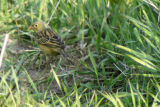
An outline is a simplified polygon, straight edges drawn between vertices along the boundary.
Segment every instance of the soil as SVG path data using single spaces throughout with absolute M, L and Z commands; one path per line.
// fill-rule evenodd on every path
M 39 92 L 44 92 L 46 91 L 58 94 L 62 93 L 62 91 L 57 83 L 56 78 L 55 80 L 55 75 L 53 75 L 53 69 L 60 81 L 60 82 L 65 80 L 67 83 L 67 87 L 68 87 L 72 86 L 74 82 L 73 77 L 73 73 L 76 72 L 84 71 L 86 68 L 81 64 L 81 60 L 86 57 L 87 53 L 87 50 L 81 48 L 80 45 L 74 46 L 67 46 L 65 50 L 67 53 L 67 57 L 65 57 L 62 55 L 60 55 L 56 58 L 52 57 L 54 56 L 49 56 L 50 59 L 48 65 L 47 63 L 45 59 L 46 59 L 46 55 L 42 52 L 40 51 L 38 47 L 34 47 L 32 44 L 24 45 L 17 40 L 13 39 L 9 39 L 7 47 L 7 52 L 5 58 L 8 59 L 13 59 L 11 60 L 15 63 L 12 64 L 16 67 L 20 62 L 22 57 L 23 56 L 27 57 L 26 58 L 18 71 L 17 76 L 18 78 L 19 76 L 19 83 L 24 91 L 28 91 L 28 88 L 32 93 L 34 91 L 32 86 L 31 83 L 32 80 L 34 84 L 35 84 Z M 88 81 L 86 80 L 89 79 L 88 76 L 83 76 L 84 81 Z M 79 75 L 77 75 L 76 78 L 77 80 L 83 78 Z M 89 60 L 87 64 L 91 64 Z M 26 70 L 27 73 L 26 74 L 24 70 Z M 4 65 L 2 66 L 6 66 L 8 65 Z M 31 80 L 29 79 L 30 77 L 31 79 Z

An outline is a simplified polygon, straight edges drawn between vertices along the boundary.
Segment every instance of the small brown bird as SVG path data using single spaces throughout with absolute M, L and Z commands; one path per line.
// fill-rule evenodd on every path
M 29 27 L 29 29 L 34 31 L 35 32 L 34 37 L 35 35 L 35 39 L 39 47 L 42 51 L 48 55 L 56 56 L 60 54 L 64 54 L 63 51 L 64 53 L 65 46 L 64 41 L 60 38 L 61 37 L 57 35 L 48 25 L 41 21 L 34 23 L 33 25 Z

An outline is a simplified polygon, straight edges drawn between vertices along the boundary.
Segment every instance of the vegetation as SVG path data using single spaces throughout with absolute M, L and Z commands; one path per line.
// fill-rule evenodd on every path
M 158 0 L 106 0 L 7 0 L 0 0 L 0 47 L 2 47 L 4 38 L 6 33 L 10 35 L 2 66 L 0 69 L 0 102 L 1 106 L 57 106 L 69 107 L 71 106 L 94 107 L 105 107 L 110 106 L 123 107 L 140 106 L 138 107 L 158 106 L 160 103 L 160 84 L 159 86 L 160 78 L 160 34 L 159 30 L 160 12 L 160 1 Z M 40 50 L 34 40 L 33 33 L 28 30 L 28 27 L 38 20 L 42 20 L 50 25 L 63 39 L 68 47 L 69 47 L 67 52 L 69 55 L 75 57 L 71 60 L 76 63 L 70 63 L 60 56 L 57 61 L 51 64 L 51 68 L 47 68 L 48 72 L 43 71 L 45 56 Z

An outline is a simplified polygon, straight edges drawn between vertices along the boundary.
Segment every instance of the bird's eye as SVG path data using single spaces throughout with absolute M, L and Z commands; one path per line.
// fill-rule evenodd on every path
M 39 25 L 35 24 L 34 27 L 37 27 Z

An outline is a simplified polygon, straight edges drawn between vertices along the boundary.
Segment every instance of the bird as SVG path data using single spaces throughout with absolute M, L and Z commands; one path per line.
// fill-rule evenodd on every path
M 46 64 L 47 62 L 45 69 L 48 68 L 47 66 L 49 63 L 50 56 L 54 56 L 56 60 L 57 58 L 57 56 L 63 54 L 61 55 L 66 56 L 65 53 L 65 47 L 66 47 L 64 42 L 60 37 L 55 31 L 51 29 L 51 27 L 44 22 L 43 21 L 40 21 L 36 22 L 32 25 L 28 27 L 29 30 L 33 30 L 34 32 L 35 41 L 37 42 L 38 46 L 46 55 Z
M 51 29 L 51 27 L 44 22 L 42 21 L 37 21 L 39 22 L 35 22 L 32 26 L 28 27 L 29 30 L 33 30 L 34 32 L 35 41 L 36 41 L 39 47 L 42 51 L 48 55 L 55 56 L 59 55 L 63 53 L 65 48 L 65 44 L 64 42 L 56 32 L 53 32 L 55 31 Z

